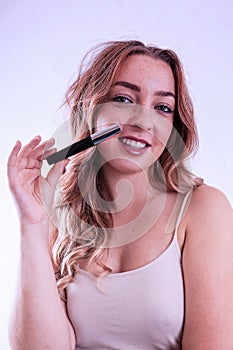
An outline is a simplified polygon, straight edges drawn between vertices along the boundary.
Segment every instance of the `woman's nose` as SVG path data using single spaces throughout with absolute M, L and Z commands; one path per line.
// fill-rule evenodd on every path
M 152 131 L 154 128 L 154 122 L 153 118 L 154 110 L 152 110 L 143 106 L 139 105 L 135 106 L 134 105 L 133 111 L 129 120 L 130 124 L 134 126 L 142 129 L 148 131 Z

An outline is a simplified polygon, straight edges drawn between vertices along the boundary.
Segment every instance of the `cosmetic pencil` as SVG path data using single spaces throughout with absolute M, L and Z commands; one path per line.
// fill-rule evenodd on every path
M 54 164 L 67 158 L 83 151 L 98 144 L 119 133 L 120 133 L 121 129 L 120 125 L 118 124 L 114 124 L 109 127 L 103 130 L 97 132 L 77 142 L 76 142 L 49 156 L 46 159 L 49 165 Z

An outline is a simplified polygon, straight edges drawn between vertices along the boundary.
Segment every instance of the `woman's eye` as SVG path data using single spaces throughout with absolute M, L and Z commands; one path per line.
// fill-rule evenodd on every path
M 159 105 L 155 107 L 155 109 L 161 111 L 165 113 L 170 114 L 173 112 L 170 107 L 169 107 L 165 105 Z
M 132 103 L 132 101 L 128 98 L 124 96 L 117 96 L 112 99 L 114 102 L 127 103 Z

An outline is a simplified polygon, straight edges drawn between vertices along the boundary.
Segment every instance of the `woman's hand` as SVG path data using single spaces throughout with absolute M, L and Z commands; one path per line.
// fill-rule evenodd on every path
M 51 148 L 54 144 L 54 139 L 52 138 L 42 143 L 41 144 L 41 136 L 37 136 L 22 148 L 21 147 L 21 142 L 17 141 L 8 159 L 8 171 L 9 185 L 17 206 L 20 220 L 28 224 L 36 224 L 40 223 L 46 219 L 48 220 L 48 210 L 52 208 L 56 185 L 69 160 L 65 160 L 54 165 L 45 178 L 41 176 L 42 161 L 49 155 L 55 152 L 56 148 Z

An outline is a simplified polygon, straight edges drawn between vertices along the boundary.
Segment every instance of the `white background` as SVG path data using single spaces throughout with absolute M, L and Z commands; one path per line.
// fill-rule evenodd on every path
M 192 167 L 197 174 L 203 177 L 207 183 L 221 189 L 233 204 L 232 172 L 233 168 L 232 156 L 233 142 L 232 136 L 233 118 L 233 71 L 232 67 L 233 57 L 233 4 L 231 0 L 207 1 L 163 0 L 159 1 L 147 0 L 89 0 L 85 1 L 71 0 L 42 0 L 38 1 L 20 0 L 1 0 L 0 5 L 0 116 L 1 120 L 0 135 L 1 144 L 0 153 L 1 176 L 0 183 L 0 212 L 1 218 L 0 251 L 0 350 L 7 350 L 7 323 L 12 296 L 15 284 L 18 248 L 18 224 L 16 211 L 7 186 L 6 169 L 6 161 L 11 148 L 17 139 L 27 142 L 32 136 L 39 134 L 44 138 L 49 137 L 60 125 L 66 116 L 58 110 L 72 77 L 77 70 L 79 62 L 88 49 L 100 42 L 121 39 L 137 39 L 175 50 L 183 62 L 189 88 L 193 99 L 200 138 L 200 147 Z

